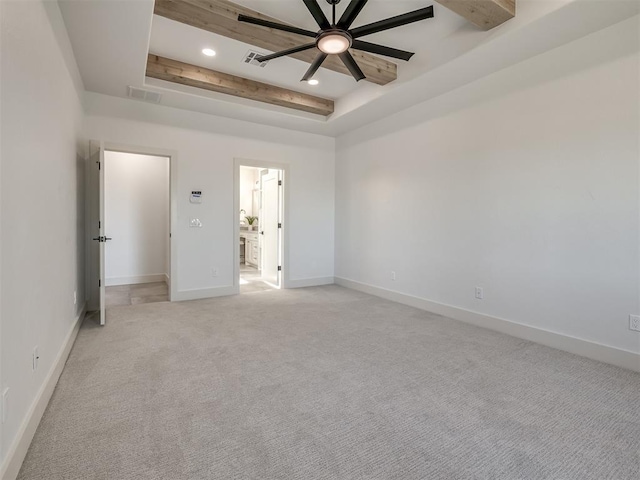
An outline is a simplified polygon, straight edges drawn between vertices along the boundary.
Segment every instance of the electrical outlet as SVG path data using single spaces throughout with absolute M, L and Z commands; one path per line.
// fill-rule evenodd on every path
M 74 291 L 73 295 L 73 299 L 74 305 L 77 305 L 77 291 Z
M 218 270 L 217 268 L 213 268 L 211 271 L 212 277 L 217 277 L 218 275 Z
M 9 387 L 8 387 L 6 388 L 5 388 L 2 394 L 2 399 L 1 403 L 2 413 L 1 417 L 2 423 L 5 423 L 7 419 L 8 413 L 8 401 Z
M 38 367 L 39 359 L 38 346 L 35 346 L 32 353 L 32 371 L 36 371 Z
M 475 289 L 475 298 L 481 300 L 483 299 L 483 288 L 478 286 L 476 286 Z
M 640 332 L 640 315 L 629 315 L 629 329 L 631 330 Z
M 396 273 L 397 272 L 393 271 L 391 273 L 391 280 L 394 281 L 396 280 Z

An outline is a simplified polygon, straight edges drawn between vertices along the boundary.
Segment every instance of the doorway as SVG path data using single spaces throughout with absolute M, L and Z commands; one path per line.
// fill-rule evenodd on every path
M 89 143 L 90 152 L 86 174 L 86 196 L 87 251 L 86 274 L 87 310 L 99 312 L 99 323 L 105 326 L 107 317 L 107 303 L 111 307 L 172 300 L 176 292 L 177 255 L 175 242 L 171 240 L 171 228 L 176 222 L 177 213 L 175 187 L 176 152 L 160 149 L 111 144 L 91 139 Z
M 105 302 L 107 308 L 117 306 L 168 301 L 169 297 L 168 286 L 170 275 L 169 221 L 170 217 L 170 165 L 168 157 L 106 150 L 104 156 L 104 209 L 105 227 L 109 240 L 105 245 L 105 283 L 106 287 Z
M 284 226 L 285 200 L 284 191 L 285 169 L 276 165 L 240 162 L 236 162 L 236 187 L 235 218 L 237 218 L 236 236 L 238 248 L 236 249 L 237 281 L 238 293 L 254 293 L 283 288 L 284 284 Z

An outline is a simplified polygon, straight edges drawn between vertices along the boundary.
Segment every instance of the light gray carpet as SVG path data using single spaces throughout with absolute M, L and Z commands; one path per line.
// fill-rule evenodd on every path
M 162 303 L 112 307 L 106 328 L 86 320 L 23 466 L 19 479 L 170 479 L 640 479 L 640 375 L 335 286 L 329 286 L 172 304 Z

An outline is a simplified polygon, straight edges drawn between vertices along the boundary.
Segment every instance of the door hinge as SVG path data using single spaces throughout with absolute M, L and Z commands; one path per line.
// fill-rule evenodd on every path
M 283 270 L 282 269 L 282 266 L 278 266 L 277 269 L 279 271 Z
M 101 221 L 99 221 L 99 228 L 101 228 Z
M 282 180 L 279 180 L 278 182 L 278 186 L 282 186 Z
M 101 287 L 101 281 L 99 278 L 99 287 Z
M 282 228 L 282 223 L 278 223 L 278 228 Z
M 99 171 L 101 168 L 101 162 L 99 161 L 95 162 L 98 164 Z

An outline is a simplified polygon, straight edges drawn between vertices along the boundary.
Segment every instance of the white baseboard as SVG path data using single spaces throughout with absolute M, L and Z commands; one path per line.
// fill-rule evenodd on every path
M 12 444 L 11 444 L 0 470 L 0 480 L 14 480 L 18 474 L 41 419 L 52 395 L 55 387 L 62 372 L 83 320 L 86 313 L 86 302 L 80 313 L 76 318 L 53 364 L 28 411 Z
M 224 296 L 233 295 L 238 293 L 238 288 L 234 286 L 226 286 L 222 287 L 218 287 L 203 289 L 185 290 L 179 291 L 172 297 L 171 301 L 183 301 L 203 299 Z
M 640 372 L 640 354 L 542 329 L 491 316 L 436 302 L 340 277 L 335 277 L 335 283 L 342 286 L 441 315 L 457 320 L 503 333 L 519 338 L 610 364 Z
M 111 277 L 105 279 L 105 285 L 108 286 L 129 285 L 149 283 L 162 282 L 168 282 L 169 276 L 163 273 L 164 274 L 157 274 L 143 275 L 124 277 Z
M 334 277 L 318 277 L 314 278 L 307 278 L 305 279 L 287 280 L 285 288 L 300 288 L 316 286 L 329 285 L 334 283 Z

